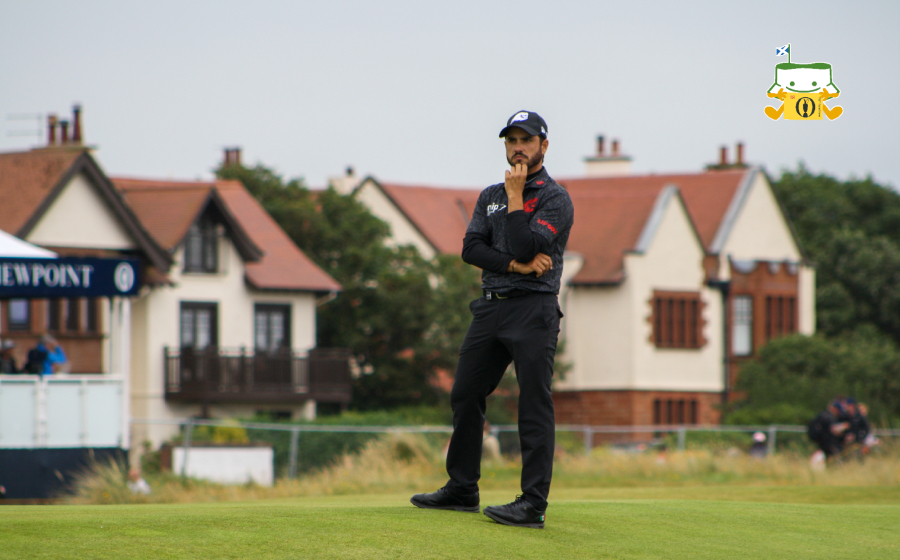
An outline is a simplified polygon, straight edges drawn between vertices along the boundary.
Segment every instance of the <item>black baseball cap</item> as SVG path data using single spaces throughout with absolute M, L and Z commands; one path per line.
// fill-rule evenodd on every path
M 506 136 L 511 128 L 516 127 L 520 128 L 532 136 L 540 136 L 543 138 L 547 136 L 547 125 L 543 118 L 533 111 L 518 111 L 508 119 L 507 126 L 502 129 L 499 135 L 502 138 Z

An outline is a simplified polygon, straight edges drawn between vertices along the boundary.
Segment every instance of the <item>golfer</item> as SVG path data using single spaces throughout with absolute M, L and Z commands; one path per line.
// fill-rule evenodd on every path
M 488 187 L 480 195 L 463 242 L 462 260 L 482 269 L 483 296 L 469 304 L 474 317 L 462 345 L 451 396 L 454 429 L 445 463 L 451 480 L 437 492 L 413 495 L 411 502 L 418 507 L 478 512 L 482 437 L 487 397 L 495 390 L 510 362 L 514 363 L 519 386 L 518 423 L 523 465 L 521 481 L 522 494 L 507 505 L 485 507 L 484 514 L 502 524 L 543 529 L 551 478 L 555 439 L 555 419 L 550 387 L 561 316 L 558 300 L 564 253 L 575 213 L 569 194 L 550 177 L 542 163 L 548 147 L 547 124 L 536 112 L 520 111 L 511 116 L 500 133 L 505 142 L 507 160 L 511 168 L 505 174 L 505 182 Z

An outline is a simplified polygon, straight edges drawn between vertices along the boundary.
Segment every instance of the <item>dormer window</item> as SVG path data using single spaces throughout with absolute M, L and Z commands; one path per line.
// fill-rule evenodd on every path
M 185 260 L 184 271 L 189 272 L 205 272 L 209 273 L 216 272 L 218 268 L 217 226 L 213 221 L 205 217 L 190 225 L 185 241 Z

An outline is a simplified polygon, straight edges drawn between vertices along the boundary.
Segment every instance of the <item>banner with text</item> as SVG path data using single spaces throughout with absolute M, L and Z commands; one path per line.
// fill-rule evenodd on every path
M 140 261 L 132 259 L 83 258 L 70 257 L 45 259 L 0 257 L 0 298 L 52 298 L 136 296 L 139 289 Z

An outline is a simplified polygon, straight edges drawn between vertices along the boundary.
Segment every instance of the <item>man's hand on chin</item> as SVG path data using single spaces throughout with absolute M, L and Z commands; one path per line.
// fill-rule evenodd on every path
M 518 210 L 524 209 L 523 198 L 523 193 L 528 172 L 527 164 L 517 163 L 509 170 L 505 172 L 505 188 L 508 199 L 508 205 L 507 212 L 512 212 Z

